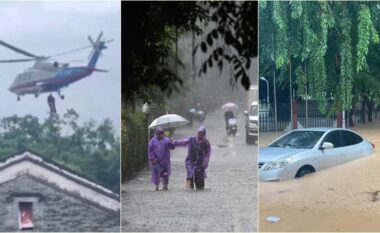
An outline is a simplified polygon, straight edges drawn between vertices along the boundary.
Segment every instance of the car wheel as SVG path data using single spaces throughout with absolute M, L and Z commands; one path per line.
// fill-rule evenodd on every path
M 309 165 L 305 166 L 304 166 L 300 168 L 297 172 L 295 176 L 295 178 L 299 178 L 311 173 L 315 172 L 314 168 L 311 166 L 307 166 Z

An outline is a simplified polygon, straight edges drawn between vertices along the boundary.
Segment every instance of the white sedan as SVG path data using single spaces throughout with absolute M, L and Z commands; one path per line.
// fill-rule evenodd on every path
M 260 148 L 259 153 L 259 181 L 277 181 L 301 177 L 306 174 L 347 162 L 369 155 L 375 150 L 375 145 L 364 139 L 356 133 L 350 130 L 338 128 L 310 128 L 306 129 L 299 129 L 291 131 L 282 136 L 266 147 Z

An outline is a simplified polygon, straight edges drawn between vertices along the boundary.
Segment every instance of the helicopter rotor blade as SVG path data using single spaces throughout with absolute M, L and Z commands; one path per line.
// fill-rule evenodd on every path
M 93 40 L 89 35 L 88 38 L 91 43 L 91 45 L 86 46 L 72 50 L 55 54 L 50 56 L 38 56 L 18 48 L 5 42 L 1 40 L 0 41 L 0 45 L 2 45 L 16 52 L 32 58 L 26 59 L 18 59 L 0 60 L 0 63 L 10 63 L 23 62 L 27 62 L 35 60 L 47 60 L 53 57 L 63 56 L 64 55 L 69 54 L 83 50 L 87 49 L 92 47 L 100 41 L 103 34 L 102 30 L 98 36 L 95 42 Z M 104 40 L 104 43 L 109 43 L 113 41 L 114 41 L 114 39 L 110 39 L 108 40 Z
M 92 47 L 93 46 L 89 45 L 87 46 L 86 46 L 72 50 L 64 52 L 62 52 L 48 57 L 56 57 L 61 56 L 72 53 L 87 49 Z
M 18 59 L 4 60 L 0 60 L 0 63 L 12 63 L 23 62 L 27 62 L 37 60 L 33 58 L 29 58 L 31 59 Z
M 99 42 L 103 34 L 103 32 L 101 31 L 98 36 L 96 42 L 96 43 L 100 43 Z
M 88 36 L 88 40 L 89 40 L 92 46 L 94 46 L 95 42 L 94 44 L 94 41 L 93 41 L 91 36 Z
M 35 55 L 23 50 L 9 44 L 1 40 L 0 39 L 0 44 L 14 51 L 22 54 L 29 57 L 39 58 L 39 56 Z

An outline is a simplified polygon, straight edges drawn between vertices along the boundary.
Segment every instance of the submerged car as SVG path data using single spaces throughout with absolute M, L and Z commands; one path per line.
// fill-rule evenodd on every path
M 291 131 L 282 136 L 266 147 L 260 148 L 259 153 L 259 181 L 276 181 L 302 177 L 304 175 L 330 167 L 348 162 L 372 154 L 376 146 L 365 139 L 364 139 L 352 130 L 337 128 L 310 128 L 306 129 L 299 129 Z

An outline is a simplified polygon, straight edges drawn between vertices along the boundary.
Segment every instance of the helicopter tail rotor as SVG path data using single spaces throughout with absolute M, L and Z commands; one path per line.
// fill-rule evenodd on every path
M 98 45 L 103 34 L 103 32 L 101 31 L 98 36 L 95 42 L 93 40 L 91 36 L 89 34 L 88 39 L 93 47 L 97 46 L 97 43 Z
M 88 40 L 89 40 L 92 46 L 96 45 L 95 44 L 94 41 L 93 41 L 91 36 L 88 36 Z

